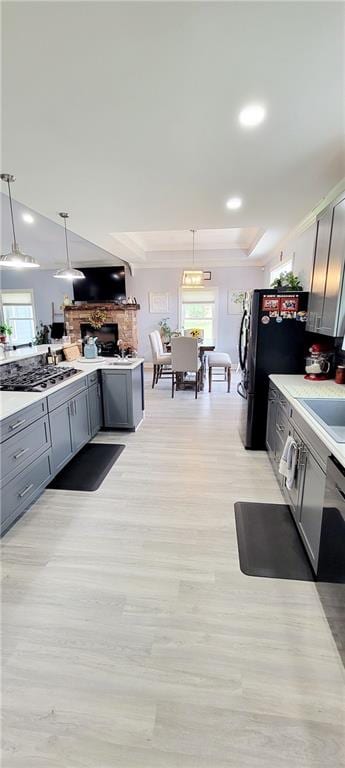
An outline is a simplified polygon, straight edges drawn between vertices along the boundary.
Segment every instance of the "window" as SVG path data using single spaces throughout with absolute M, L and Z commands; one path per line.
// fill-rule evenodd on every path
M 188 330 L 196 327 L 202 329 L 205 343 L 215 343 L 216 335 L 216 331 L 217 289 L 197 288 L 198 289 L 181 288 L 181 304 L 180 319 L 182 330 Z
M 279 277 L 282 272 L 289 272 L 293 270 L 293 258 L 292 258 L 287 261 L 281 263 L 270 271 L 270 286 L 274 280 Z
M 1 296 L 2 314 L 4 322 L 12 328 L 11 342 L 16 345 L 32 342 L 35 335 L 35 323 L 33 301 L 33 294 L 31 290 L 20 291 L 2 291 Z

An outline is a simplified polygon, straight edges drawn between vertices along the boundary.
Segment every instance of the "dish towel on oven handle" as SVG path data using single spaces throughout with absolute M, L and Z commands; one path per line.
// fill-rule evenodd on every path
M 279 473 L 283 475 L 286 479 L 286 487 L 290 490 L 292 489 L 294 482 L 296 467 L 298 456 L 298 447 L 296 442 L 293 437 L 289 435 L 286 441 L 281 458 L 279 465 Z

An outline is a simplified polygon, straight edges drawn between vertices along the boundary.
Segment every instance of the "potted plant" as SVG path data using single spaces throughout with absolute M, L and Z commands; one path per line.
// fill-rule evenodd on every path
M 12 328 L 6 323 L 1 323 L 0 326 L 0 343 L 6 343 L 6 339 L 12 335 Z
M 161 338 L 163 343 L 170 343 L 172 331 L 168 323 L 169 318 L 163 318 L 158 324 L 160 327 L 160 332 Z
M 271 288 L 275 288 L 279 291 L 285 291 L 288 289 L 294 291 L 294 292 L 303 291 L 303 287 L 298 276 L 291 271 L 287 272 L 282 272 L 271 284 Z

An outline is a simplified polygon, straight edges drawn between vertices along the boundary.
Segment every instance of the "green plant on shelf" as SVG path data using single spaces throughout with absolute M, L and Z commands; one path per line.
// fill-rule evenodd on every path
M 298 276 L 291 271 L 287 272 L 283 272 L 277 277 L 273 280 L 271 284 L 271 288 L 287 288 L 296 291 L 302 291 L 303 287 Z
M 162 318 L 162 319 L 158 324 L 160 328 L 160 334 L 162 338 L 165 342 L 170 342 L 171 338 L 172 330 L 168 323 L 169 318 L 168 317 L 166 318 Z

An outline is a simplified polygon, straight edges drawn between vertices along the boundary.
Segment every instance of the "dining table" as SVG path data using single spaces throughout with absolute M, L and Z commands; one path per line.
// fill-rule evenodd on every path
M 215 344 L 207 344 L 203 342 L 198 342 L 198 352 L 201 365 L 202 372 L 200 384 L 200 391 L 204 391 L 204 384 L 206 376 L 206 353 L 211 352 L 215 350 Z M 190 383 L 183 374 L 177 374 L 176 387 L 178 389 L 183 389 L 189 385 Z M 171 343 L 168 342 L 164 345 L 167 352 L 171 352 Z

